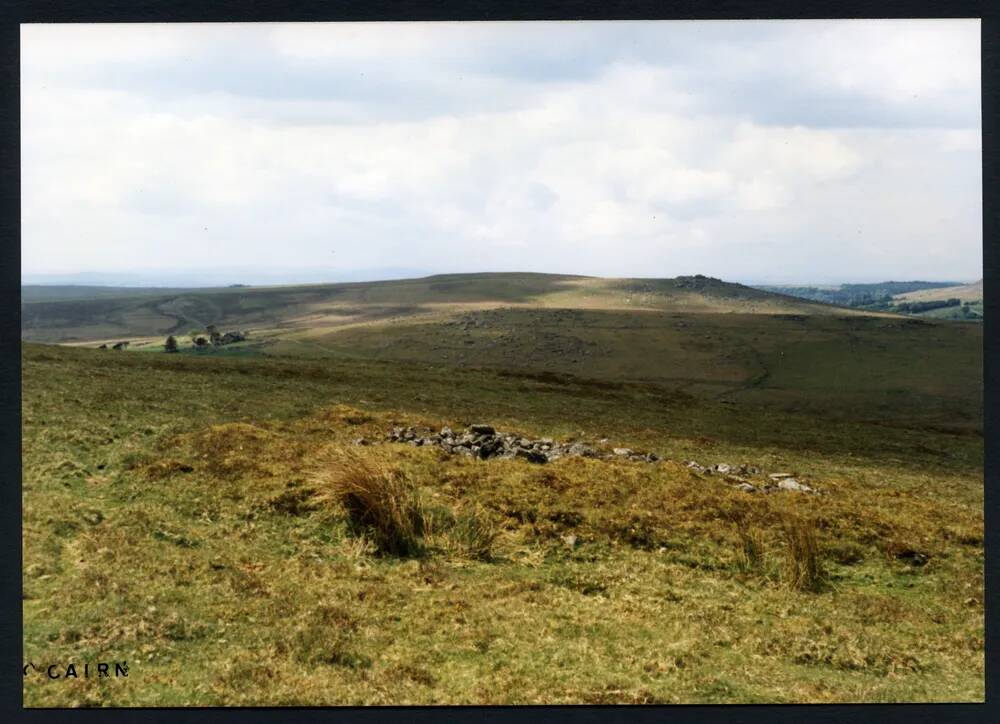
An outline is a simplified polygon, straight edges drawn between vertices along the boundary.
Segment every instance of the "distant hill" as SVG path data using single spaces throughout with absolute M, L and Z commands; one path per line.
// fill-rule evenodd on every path
M 136 289 L 83 286 L 25 287 L 22 296 L 22 338 L 33 341 L 76 342 L 184 333 L 208 325 L 244 328 L 333 328 L 391 318 L 449 314 L 506 306 L 603 310 L 643 310 L 769 314 L 844 314 L 846 310 L 700 275 L 670 279 L 617 279 L 530 273 L 446 274 L 414 279 L 317 285 L 199 289 Z
M 930 288 L 896 294 L 894 300 L 906 302 L 922 302 L 946 300 L 952 298 L 956 298 L 963 302 L 981 302 L 983 298 L 983 280 L 981 279 L 973 283 L 969 284 Z
M 858 307 L 892 299 L 896 295 L 922 290 L 932 290 L 956 286 L 956 282 L 904 281 L 905 282 L 887 281 L 883 282 L 860 284 L 842 284 L 838 286 L 756 286 L 756 288 L 768 291 L 835 305 Z

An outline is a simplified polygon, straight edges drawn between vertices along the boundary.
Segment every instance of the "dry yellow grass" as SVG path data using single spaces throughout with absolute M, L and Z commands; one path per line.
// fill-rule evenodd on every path
M 376 453 L 342 449 L 326 453 L 313 477 L 318 488 L 325 491 L 343 506 L 356 533 L 371 536 L 377 550 L 390 555 L 407 556 L 417 555 L 423 551 L 424 515 L 415 485 L 406 473 Z
M 27 706 L 104 706 L 979 701 L 984 697 L 983 543 L 981 441 L 967 435 L 830 421 L 726 408 L 606 386 L 558 385 L 479 372 L 411 370 L 364 361 L 215 360 L 29 347 L 24 370 L 24 651 L 35 662 L 127 659 L 134 673 L 124 685 L 25 678 Z M 474 460 L 401 444 L 351 445 L 358 436 L 377 441 L 395 425 L 460 426 L 486 412 L 489 423 L 534 437 L 607 436 L 608 444 L 652 450 L 668 459 L 658 464 L 565 458 L 540 467 L 521 460 Z M 678 461 L 690 456 L 788 471 L 825 494 L 744 495 L 717 476 L 697 476 Z M 389 555 L 355 526 L 374 506 L 405 526 L 411 499 L 419 499 L 419 557 Z M 809 529 L 799 559 L 825 573 L 822 587 L 799 591 L 782 574 L 788 542 L 780 524 L 791 515 Z M 353 513 L 316 472 L 336 473 L 326 456 L 352 455 L 374 503 Z M 757 421 L 756 439 L 741 438 L 733 420 Z

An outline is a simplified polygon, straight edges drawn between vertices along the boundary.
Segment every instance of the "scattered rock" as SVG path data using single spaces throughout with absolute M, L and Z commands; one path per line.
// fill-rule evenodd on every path
M 571 549 L 575 548 L 578 540 L 577 536 L 573 534 L 569 534 L 561 536 L 562 541 Z
M 822 493 L 800 482 L 788 473 L 775 473 L 767 475 L 765 480 L 759 480 L 755 483 L 748 479 L 758 477 L 763 473 L 758 467 L 745 463 L 738 465 L 733 465 L 726 463 L 718 463 L 710 467 L 704 466 L 695 461 L 691 460 L 683 462 L 685 466 L 693 472 L 699 475 L 721 475 L 725 481 L 731 484 L 736 488 L 745 492 L 761 492 L 767 494 L 782 491 L 788 491 L 815 494 Z

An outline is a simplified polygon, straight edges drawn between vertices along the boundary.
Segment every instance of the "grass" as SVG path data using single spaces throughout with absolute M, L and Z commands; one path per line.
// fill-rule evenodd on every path
M 24 679 L 26 706 L 97 706 L 408 704 L 982 701 L 984 694 L 982 437 L 914 419 L 887 425 L 861 406 L 852 420 L 736 402 L 729 404 L 648 384 L 383 361 L 332 355 L 314 359 L 121 353 L 25 344 L 23 354 L 24 648 L 29 661 L 128 660 L 131 672 L 126 681 Z M 353 447 L 355 438 L 379 439 L 396 424 L 460 427 L 486 418 L 499 429 L 655 451 L 667 460 L 659 464 L 565 459 L 540 467 L 521 460 L 478 461 L 393 443 Z M 750 462 L 766 470 L 792 473 L 824 494 L 743 495 L 717 477 L 696 476 L 681 463 L 691 457 L 705 464 Z M 387 519 L 390 541 L 404 532 L 423 555 L 397 555 L 379 536 L 357 530 Z M 332 477 L 376 492 L 353 512 Z
M 792 589 L 800 591 L 817 592 L 821 590 L 825 577 L 820 559 L 815 532 L 810 523 L 795 515 L 786 515 L 781 522 L 781 529 L 786 547 L 785 570 L 785 580 Z
M 320 489 L 329 490 L 329 495 L 343 506 L 353 530 L 358 534 L 371 536 L 377 551 L 388 555 L 413 556 L 423 552 L 424 515 L 414 483 L 404 472 L 378 456 L 351 451 L 340 450 L 320 463 L 320 468 L 313 479 Z

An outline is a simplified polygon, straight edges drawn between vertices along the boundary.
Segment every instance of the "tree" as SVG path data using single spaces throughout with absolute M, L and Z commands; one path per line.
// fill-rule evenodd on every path
M 168 353 L 175 353 L 179 350 L 177 341 L 173 335 L 169 335 L 164 344 L 165 351 Z
M 198 336 L 193 339 L 194 345 L 198 348 L 203 348 L 208 345 L 208 340 L 201 336 Z

